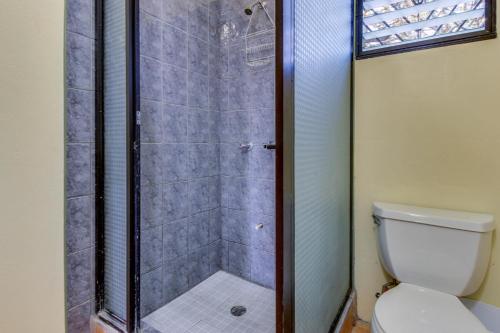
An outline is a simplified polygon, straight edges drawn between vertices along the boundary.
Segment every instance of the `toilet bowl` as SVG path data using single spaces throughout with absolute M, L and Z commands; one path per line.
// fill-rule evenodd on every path
M 379 257 L 386 271 L 401 283 L 397 286 L 382 294 L 376 303 L 371 322 L 371 333 L 488 333 L 487 329 L 460 301 L 458 297 L 471 294 L 478 289 L 486 273 L 490 255 L 492 232 L 495 226 L 492 215 L 451 211 L 383 203 L 375 203 L 373 207 L 374 219 L 377 226 Z
M 483 325 L 460 301 L 456 296 L 409 284 L 401 283 L 400 285 L 383 294 L 377 302 L 375 308 L 372 321 L 372 333 L 394 333 L 398 332 L 413 333 L 488 333 L 488 331 Z

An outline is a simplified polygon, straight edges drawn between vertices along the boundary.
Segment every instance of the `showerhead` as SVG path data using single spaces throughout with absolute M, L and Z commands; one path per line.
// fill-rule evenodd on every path
M 254 7 L 257 6 L 262 9 L 265 8 L 266 4 L 266 1 L 263 1 L 259 0 L 248 6 L 244 9 L 245 14 L 249 16 L 251 16 L 253 13 Z

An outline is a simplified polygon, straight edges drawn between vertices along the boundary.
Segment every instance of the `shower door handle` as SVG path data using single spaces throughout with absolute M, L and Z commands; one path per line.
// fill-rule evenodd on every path
M 274 143 L 267 143 L 263 144 L 264 149 L 271 150 L 275 150 L 276 148 L 276 144 Z

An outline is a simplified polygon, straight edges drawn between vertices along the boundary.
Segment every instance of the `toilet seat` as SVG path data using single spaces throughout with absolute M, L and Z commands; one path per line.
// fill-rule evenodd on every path
M 488 333 L 488 331 L 484 326 L 455 296 L 430 289 L 404 283 L 401 284 L 382 295 L 376 303 L 372 321 L 372 333 L 444 333 L 448 332 L 459 333 Z

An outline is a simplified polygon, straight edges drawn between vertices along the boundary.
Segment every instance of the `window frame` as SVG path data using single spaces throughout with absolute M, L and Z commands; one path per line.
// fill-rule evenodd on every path
M 356 31 L 355 35 L 356 41 L 356 59 L 359 60 L 381 56 L 408 52 L 426 49 L 446 46 L 493 39 L 497 37 L 496 26 L 496 0 L 485 0 L 485 15 L 486 19 L 484 31 L 479 31 L 448 36 L 426 40 L 422 40 L 401 45 L 397 45 L 371 50 L 362 50 L 363 31 L 362 27 L 363 21 L 363 0 L 356 0 Z

